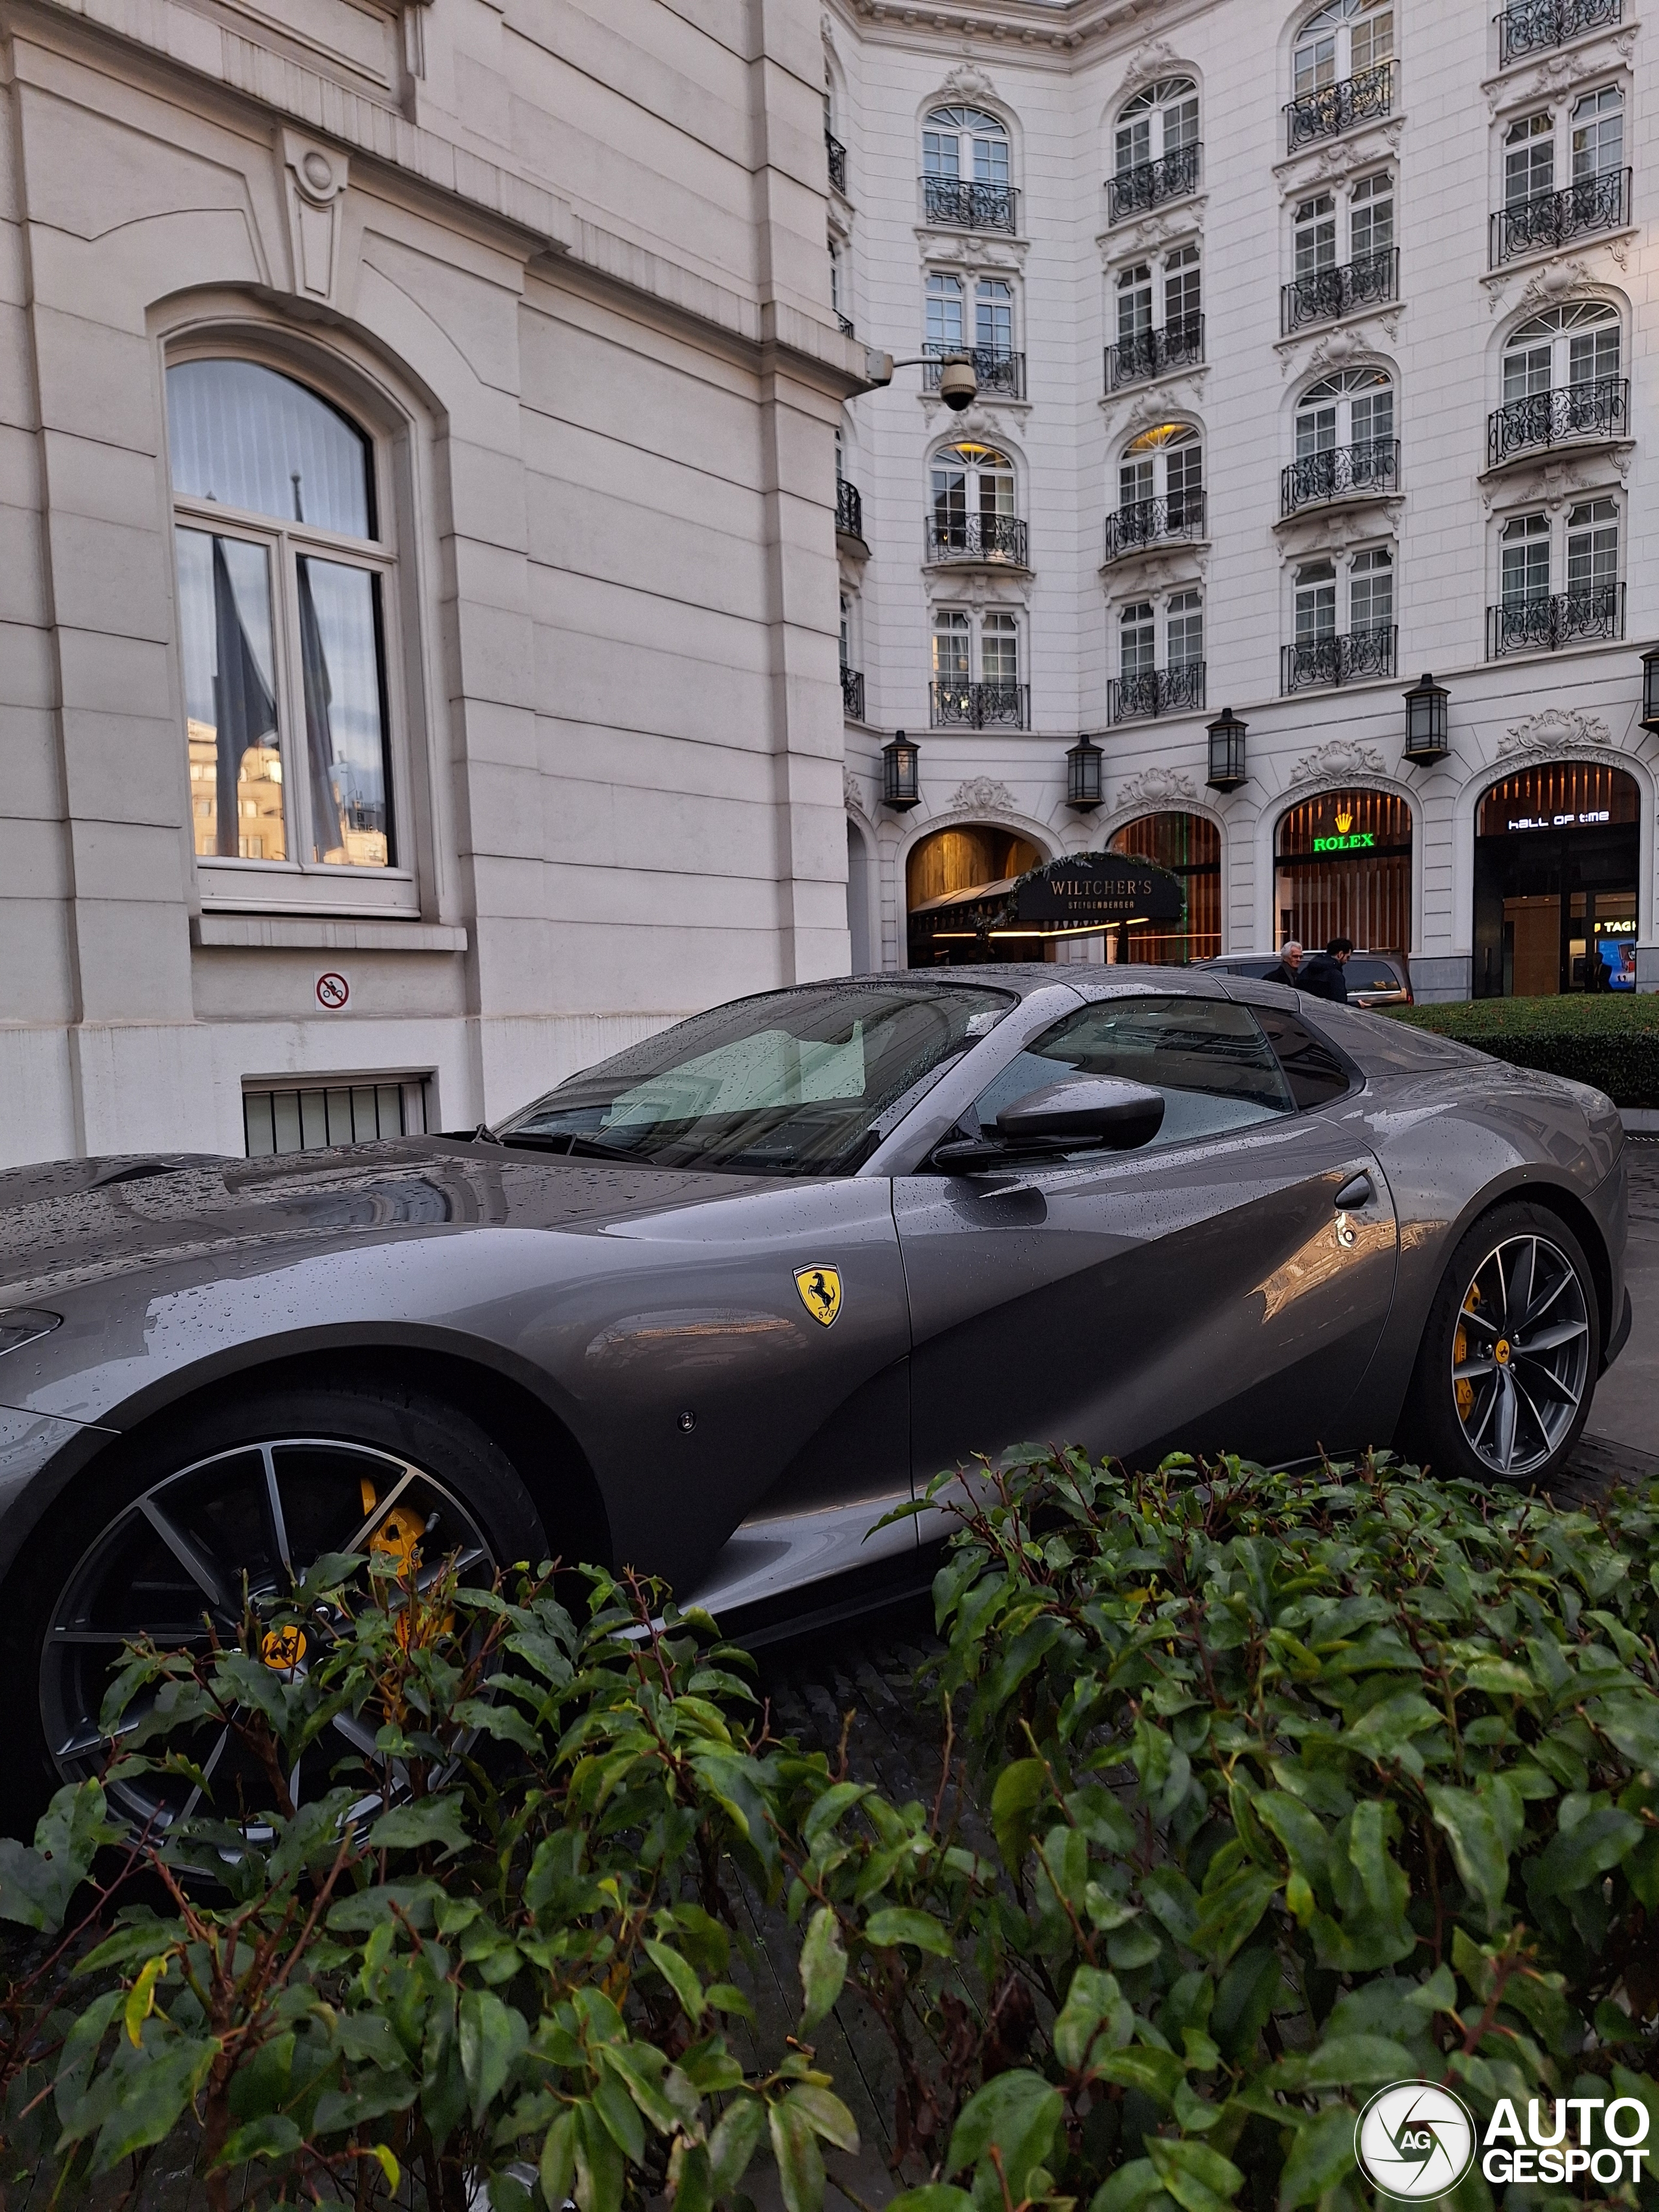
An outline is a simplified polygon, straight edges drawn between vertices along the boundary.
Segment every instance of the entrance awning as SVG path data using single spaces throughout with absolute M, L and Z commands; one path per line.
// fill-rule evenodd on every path
M 912 945 L 1030 939 L 1034 944 L 1066 936 L 1096 934 L 1122 924 L 1180 921 L 1185 903 L 1182 884 L 1172 872 L 1137 857 L 1101 852 L 1060 858 L 1023 876 L 963 889 L 923 902 L 909 912 Z

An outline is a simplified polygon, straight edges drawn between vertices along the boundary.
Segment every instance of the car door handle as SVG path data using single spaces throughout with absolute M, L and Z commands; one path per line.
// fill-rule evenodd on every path
M 1362 1171 L 1350 1179 L 1336 1194 L 1334 1202 L 1334 1210 L 1340 1212 L 1348 1211 L 1375 1202 L 1376 1195 L 1375 1186 L 1369 1173 Z

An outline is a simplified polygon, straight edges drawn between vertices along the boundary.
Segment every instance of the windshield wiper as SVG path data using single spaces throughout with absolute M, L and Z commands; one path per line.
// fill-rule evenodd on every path
M 498 1132 L 495 1140 L 504 1146 L 642 1164 L 638 1153 L 633 1148 L 606 1145 L 599 1139 L 575 1133 L 520 1131 Z

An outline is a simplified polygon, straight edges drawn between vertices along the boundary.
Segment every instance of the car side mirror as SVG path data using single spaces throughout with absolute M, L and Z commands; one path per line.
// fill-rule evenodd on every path
M 1165 1113 L 1164 1095 L 1149 1086 L 1115 1078 L 1080 1078 L 1042 1086 L 1016 1100 L 998 1115 L 994 1135 L 947 1142 L 935 1148 L 931 1161 L 939 1168 L 965 1170 L 1042 1158 L 1089 1148 L 1129 1150 L 1146 1144 L 1158 1133 Z

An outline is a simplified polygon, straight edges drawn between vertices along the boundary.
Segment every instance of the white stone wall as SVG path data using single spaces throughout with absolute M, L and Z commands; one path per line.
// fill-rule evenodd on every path
M 1257 0 L 1162 9 L 990 6 L 969 17 L 834 0 L 823 26 L 840 136 L 849 147 L 848 283 L 860 337 L 897 353 L 917 350 L 925 270 L 980 246 L 918 232 L 921 116 L 942 96 L 987 107 L 1008 120 L 1021 198 L 1018 236 L 983 249 L 1019 272 L 1029 406 L 984 400 L 967 420 L 1017 459 L 1034 574 L 967 586 L 1024 611 L 1031 732 L 927 731 L 928 596 L 961 598 L 921 561 L 928 453 L 951 418 L 919 398 L 915 371 L 848 404 L 848 471 L 862 492 L 871 559 L 842 561 L 854 592 L 869 723 L 848 727 L 849 812 L 880 854 L 878 896 L 887 965 L 903 965 L 903 853 L 951 818 L 1006 822 L 1050 851 L 1097 843 L 1149 805 L 1190 804 L 1222 828 L 1224 948 L 1255 949 L 1273 942 L 1273 824 L 1289 803 L 1341 785 L 1375 785 L 1406 797 L 1416 820 L 1412 954 L 1426 995 L 1464 995 L 1468 988 L 1475 799 L 1500 767 L 1588 753 L 1629 768 L 1642 792 L 1641 965 L 1658 975 L 1652 823 L 1656 741 L 1638 726 L 1641 649 L 1652 640 L 1658 547 L 1649 501 L 1656 388 L 1651 222 L 1659 74 L 1640 7 L 1626 0 L 1620 23 L 1500 71 L 1492 12 L 1395 0 L 1397 70 L 1391 115 L 1285 156 L 1292 36 L 1312 5 L 1266 11 Z M 1486 414 L 1500 402 L 1502 341 L 1538 307 L 1581 297 L 1613 301 L 1621 312 L 1632 437 L 1486 476 Z M 1487 662 L 1484 610 L 1498 598 L 1497 532 L 1502 514 L 1535 501 L 1559 519 L 1575 500 L 1606 489 L 1621 501 L 1625 640 Z M 1634 222 L 1491 270 L 1487 216 L 1501 198 L 1503 127 L 1537 104 L 1563 113 L 1583 88 L 1621 85 Z M 1291 210 L 1310 191 L 1388 163 L 1396 180 L 1399 301 L 1279 340 L 1279 286 L 1291 274 Z M 1377 362 L 1393 374 L 1401 467 L 1399 498 L 1277 525 L 1296 396 L 1324 368 Z M 1291 634 L 1291 571 L 1297 559 L 1385 535 L 1395 546 L 1398 676 L 1281 699 L 1279 650 Z M 1116 503 L 1115 454 L 1137 428 L 1164 419 L 1196 422 L 1205 434 L 1208 545 L 1101 573 L 1103 515 Z M 1191 235 L 1203 250 L 1205 365 L 1103 399 L 1102 349 L 1114 338 L 1111 276 L 1127 258 Z M 1201 582 L 1206 601 L 1206 712 L 1107 726 L 1116 607 L 1169 580 Z M 1204 170 L 1197 196 L 1112 229 L 1106 218 L 1114 118 L 1139 85 L 1179 74 L 1198 81 Z M 1431 770 L 1405 763 L 1403 690 L 1425 669 L 1450 688 L 1451 756 Z M 922 738 L 922 805 L 900 819 L 879 805 L 878 747 L 896 726 Z M 1206 720 L 1229 704 L 1249 722 L 1249 781 L 1230 796 L 1206 790 Z M 1106 746 L 1107 805 L 1081 820 L 1064 805 L 1064 750 L 1085 730 Z
M 829 313 L 817 17 L 775 0 L 724 0 L 680 9 L 653 0 L 53 0 L 0 14 L 0 1164 L 82 1151 L 241 1147 L 245 1082 L 432 1071 L 445 1126 L 504 1112 L 564 1073 L 714 999 L 845 968 L 848 952 L 832 518 L 834 422 L 864 365 Z M 331 392 L 375 435 L 398 537 L 392 713 L 407 873 L 397 881 L 286 884 L 195 862 L 182 720 L 162 378 L 170 349 L 187 343 L 267 361 Z M 348 1006 L 324 1013 L 314 985 L 326 969 L 349 977 Z

